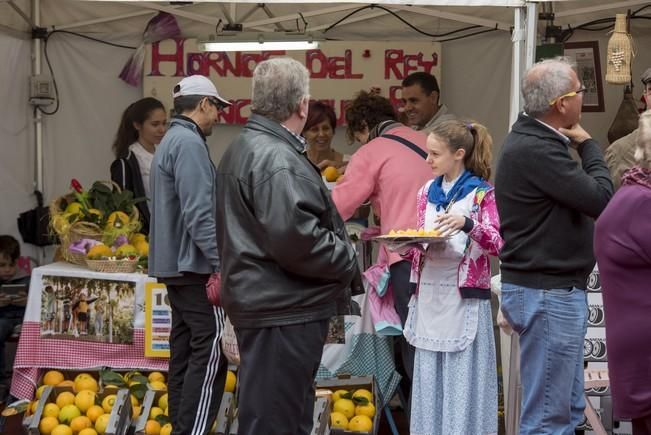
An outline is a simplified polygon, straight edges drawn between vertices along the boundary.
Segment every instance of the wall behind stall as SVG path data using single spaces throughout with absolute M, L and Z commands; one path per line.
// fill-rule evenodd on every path
M 57 34 L 49 41 L 49 52 L 58 82 L 62 105 L 58 113 L 44 119 L 45 185 L 46 201 L 68 190 L 70 178 L 75 177 L 86 185 L 95 179 L 109 179 L 109 166 L 113 158 L 110 147 L 121 114 L 126 106 L 141 97 L 141 90 L 127 85 L 116 77 L 132 51 L 105 45 L 68 35 Z M 492 32 L 476 37 L 443 43 L 442 54 L 442 101 L 456 114 L 473 118 L 487 126 L 494 137 L 496 155 L 508 130 L 509 90 L 511 59 L 511 39 L 507 32 Z M 33 141 L 31 137 L 31 114 L 27 99 L 27 88 L 30 71 L 30 42 L 0 35 L 0 55 L 4 61 L 0 67 L 0 83 L 11 83 L 0 88 L 0 99 L 3 103 L 0 119 L 0 191 L 3 207 L 0 216 L 0 233 L 17 234 L 16 219 L 18 213 L 34 206 L 33 189 Z M 601 142 L 606 142 L 607 132 L 621 101 L 623 86 L 608 85 L 604 82 L 606 113 L 584 113 L 582 124 Z M 643 49 L 651 38 L 648 23 L 633 21 L 633 35 L 638 51 L 633 68 L 636 100 L 641 96 L 640 74 L 651 65 L 651 51 Z M 220 125 L 208 140 L 213 158 L 217 163 L 229 144 L 240 131 L 241 126 Z M 577 32 L 570 41 L 599 41 L 603 75 L 606 69 L 605 54 L 609 35 L 605 32 Z M 351 155 L 359 146 L 347 144 L 344 128 L 338 128 L 334 139 L 335 149 Z M 228 98 L 228 89 L 219 90 Z M 106 39 L 116 40 L 117 36 L 113 34 Z M 124 43 L 135 45 L 134 41 Z
M 30 72 L 30 41 L 23 40 L 0 34 L 0 84 L 0 100 L 1 104 L 0 125 L 0 234 L 9 234 L 20 240 L 16 222 L 19 213 L 36 206 L 36 201 L 33 195 L 33 162 L 34 150 L 32 142 L 31 117 L 31 109 L 27 101 L 28 79 Z M 23 255 L 36 255 L 30 248 L 24 248 Z

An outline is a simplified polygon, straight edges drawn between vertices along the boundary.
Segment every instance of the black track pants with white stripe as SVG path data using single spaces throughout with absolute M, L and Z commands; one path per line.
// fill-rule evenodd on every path
M 204 285 L 167 285 L 168 295 L 172 311 L 172 329 L 170 338 L 171 358 L 170 356 L 168 389 L 169 395 L 169 414 L 173 427 L 173 435 L 202 435 L 208 433 L 217 415 L 224 389 L 227 367 L 227 362 L 221 351 L 220 340 L 223 329 L 224 315 L 222 309 L 209 304 Z

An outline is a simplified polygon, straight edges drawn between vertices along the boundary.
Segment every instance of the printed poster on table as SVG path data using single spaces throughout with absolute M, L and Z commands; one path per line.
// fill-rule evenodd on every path
M 169 339 L 172 323 L 172 313 L 167 294 L 166 286 L 161 283 L 146 282 L 145 285 L 145 357 L 152 357 L 169 358 L 170 354 Z
M 41 338 L 69 339 L 124 344 L 131 344 L 133 340 L 135 309 L 135 282 L 50 275 L 43 275 L 41 293 L 40 326 Z
M 343 125 L 345 120 L 344 114 L 346 105 L 361 90 L 379 89 L 382 95 L 390 99 L 397 109 L 401 104 L 401 81 L 413 72 L 427 72 L 437 77 L 441 89 L 441 43 L 431 41 L 322 41 L 318 49 L 300 51 L 228 52 L 199 52 L 196 39 L 168 39 L 147 45 L 143 77 L 143 94 L 147 97 L 154 97 L 162 101 L 168 110 L 172 108 L 172 89 L 183 77 L 197 74 L 209 77 L 215 84 L 221 96 L 231 101 L 233 105 L 220 112 L 220 121 L 225 124 L 245 124 L 250 114 L 252 72 L 257 64 L 272 57 L 291 57 L 304 64 L 310 74 L 310 94 L 313 99 L 320 100 L 333 107 L 337 115 L 337 125 Z

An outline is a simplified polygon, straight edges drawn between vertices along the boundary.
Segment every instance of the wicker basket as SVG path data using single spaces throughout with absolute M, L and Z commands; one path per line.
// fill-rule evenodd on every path
M 86 258 L 85 262 L 89 269 L 100 272 L 113 273 L 134 273 L 137 269 L 138 263 L 138 259 L 132 260 L 122 259 L 124 260 L 91 260 Z
M 103 241 L 104 232 L 100 226 L 89 222 L 80 221 L 72 224 L 62 232 L 52 229 L 59 237 L 61 244 L 59 252 L 65 261 L 82 266 L 87 264 L 85 255 L 71 252 L 68 249 L 71 244 L 82 239 L 91 239 L 99 241 Z M 75 197 L 69 194 L 57 198 L 50 203 L 50 213 L 51 219 L 56 216 L 62 213 L 62 203 L 64 200 L 69 201 L 74 201 Z M 136 206 L 132 206 L 132 211 L 130 216 L 130 220 L 139 220 L 139 212 Z M 114 182 L 105 181 L 106 184 L 111 184 L 119 191 L 121 191 L 121 187 Z

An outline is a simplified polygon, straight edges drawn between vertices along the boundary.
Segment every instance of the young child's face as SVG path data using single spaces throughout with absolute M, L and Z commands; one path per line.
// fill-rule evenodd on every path
M 16 262 L 13 262 L 9 256 L 0 253 L 0 280 L 6 281 L 11 279 L 15 276 L 17 269 Z

